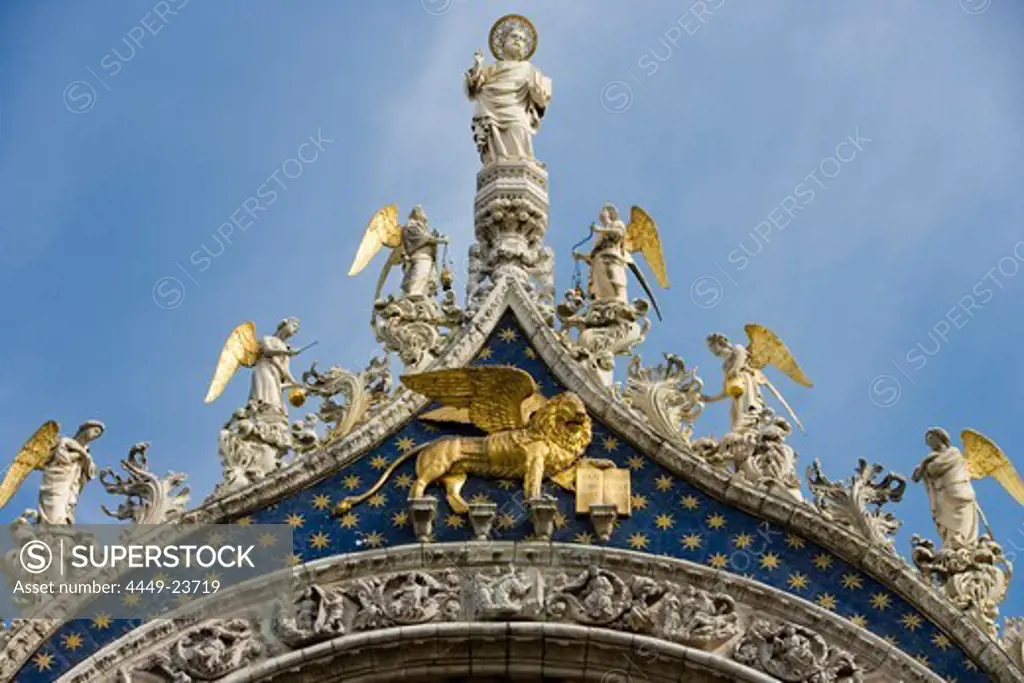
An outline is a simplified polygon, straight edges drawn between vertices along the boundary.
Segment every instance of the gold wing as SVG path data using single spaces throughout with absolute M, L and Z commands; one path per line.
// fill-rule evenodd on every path
M 769 329 L 759 324 L 746 324 L 745 329 L 750 341 L 748 348 L 751 365 L 757 369 L 761 369 L 769 365 L 773 365 L 784 373 L 795 382 L 806 387 L 814 386 L 796 362 L 791 353 L 779 337 Z
M 964 447 L 964 454 L 971 477 L 977 479 L 991 476 L 999 482 L 1019 503 L 1024 504 L 1024 483 L 1011 462 L 999 447 L 987 437 L 974 430 L 966 429 L 960 434 Z
M 58 439 L 59 426 L 56 421 L 50 420 L 42 425 L 22 447 L 7 472 L 0 486 L 0 508 L 5 506 L 32 470 L 41 468 L 47 462 Z
M 642 252 L 645 260 L 652 271 L 659 285 L 663 288 L 669 288 L 665 259 L 662 245 L 655 222 L 645 210 L 638 206 L 632 206 L 629 225 L 627 226 L 624 246 L 629 253 Z
M 258 361 L 260 349 L 254 324 L 250 322 L 245 322 L 236 327 L 230 335 L 220 353 L 214 375 L 205 399 L 205 403 L 211 403 L 220 396 L 240 365 L 251 367 Z
M 401 380 L 409 389 L 442 403 L 442 407 L 424 414 L 421 419 L 444 421 L 470 422 L 489 434 L 525 426 L 530 416 L 542 403 L 543 399 L 533 378 L 523 370 L 508 366 L 484 366 L 441 370 L 402 376 Z
M 392 204 L 378 210 L 371 219 L 365 232 L 348 275 L 353 276 L 359 273 L 373 258 L 383 245 L 393 248 L 400 246 L 401 242 L 402 230 L 398 220 L 398 209 L 396 205 Z

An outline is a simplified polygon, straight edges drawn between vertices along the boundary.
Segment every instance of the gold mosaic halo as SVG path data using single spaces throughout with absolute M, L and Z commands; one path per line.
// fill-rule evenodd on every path
M 489 45 L 492 55 L 498 60 L 505 60 L 503 46 L 507 33 L 514 28 L 524 29 L 527 34 L 528 42 L 526 52 L 522 61 L 530 60 L 536 49 L 538 40 L 536 28 L 530 20 L 524 16 L 516 14 L 508 14 L 498 19 L 491 28 L 489 35 Z

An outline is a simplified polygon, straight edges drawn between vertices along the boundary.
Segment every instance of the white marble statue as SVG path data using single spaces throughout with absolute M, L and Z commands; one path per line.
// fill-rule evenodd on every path
M 437 257 L 437 246 L 448 243 L 448 237 L 432 232 L 429 228 L 427 217 L 421 205 L 415 205 L 411 211 L 406 223 L 402 226 L 401 241 L 403 268 L 403 276 L 401 287 L 403 294 L 408 297 L 431 297 L 436 295 L 438 278 Z
M 287 416 L 282 393 L 287 389 L 299 386 L 290 371 L 290 359 L 306 349 L 295 349 L 286 342 L 299 331 L 300 324 L 297 318 L 286 318 L 279 323 L 273 335 L 258 338 L 253 322 L 245 322 L 234 329 L 222 349 L 205 401 L 209 404 L 219 397 L 239 366 L 252 367 L 252 375 L 249 402 L 260 405 L 266 410 Z
M 101 422 L 90 420 L 82 424 L 73 438 L 60 436 L 48 461 L 43 465 L 43 474 L 39 498 L 40 521 L 49 524 L 73 524 L 75 520 L 75 513 L 80 494 L 87 482 L 96 476 L 96 466 L 90 454 L 88 444 L 103 435 L 104 427 Z
M 299 352 L 288 344 L 287 340 L 299 331 L 299 321 L 295 318 L 286 318 L 280 322 L 274 334 L 259 339 L 259 359 L 253 368 L 250 395 L 250 401 L 257 401 L 287 413 L 283 400 L 283 392 L 288 388 L 297 384 L 290 371 L 290 359 Z
M 82 490 L 88 481 L 96 477 L 96 466 L 90 454 L 88 444 L 97 439 L 104 433 L 104 426 L 100 421 L 88 420 L 81 425 L 73 438 L 61 436 L 59 423 L 52 420 L 40 426 L 19 451 L 0 485 L 0 508 L 6 505 L 31 471 L 39 469 L 43 472 L 39 495 L 39 511 L 27 511 L 35 521 L 55 525 L 69 525 L 74 523 L 76 507 Z
M 631 254 L 638 252 L 642 253 L 660 286 L 667 287 L 668 283 L 663 249 L 656 224 L 646 211 L 636 205 L 631 208 L 629 225 L 624 224 L 615 205 L 606 203 L 600 211 L 597 223 L 591 225 L 591 234 L 597 239 L 589 254 L 573 252 L 573 260 L 585 262 L 589 267 L 589 298 L 597 304 L 629 304 L 627 284 L 627 268 L 631 270 L 649 297 L 656 313 L 660 316 L 657 301 L 643 273 Z
M 932 450 L 917 467 L 911 477 L 914 482 L 923 481 L 929 498 L 932 515 L 944 548 L 954 549 L 976 544 L 979 531 L 979 510 L 967 460 L 959 449 L 952 445 L 949 434 L 941 428 L 933 428 L 926 431 L 925 442 Z
M 597 223 L 591 226 L 591 231 L 597 240 L 589 255 L 574 253 L 574 259 L 586 262 L 589 267 L 589 293 L 592 299 L 599 301 L 615 300 L 628 304 L 627 283 L 627 252 L 625 248 L 626 226 L 619 218 L 617 208 L 611 204 L 605 204 L 601 209 Z
M 812 387 L 811 383 L 780 338 L 766 327 L 756 324 L 749 324 L 744 327 L 749 339 L 749 345 L 733 344 L 722 334 L 712 334 L 707 339 L 709 350 L 723 361 L 723 391 L 717 395 L 704 397 L 705 403 L 719 402 L 727 398 L 731 398 L 730 419 L 730 436 L 735 437 L 753 437 L 758 431 L 759 421 L 766 409 L 761 387 L 766 387 L 771 391 L 801 429 L 802 424 L 776 387 L 772 384 L 762 370 L 769 365 L 773 365 L 782 371 L 794 381 L 806 387 Z
M 536 48 L 537 36 L 535 28 L 525 17 L 509 15 L 498 20 L 490 32 L 490 48 L 497 62 L 485 66 L 483 52 L 478 49 L 474 56 L 474 63 L 465 74 L 465 91 L 475 105 L 472 123 L 474 137 L 484 165 L 499 160 L 525 158 L 534 158 L 532 139 L 550 102 L 552 94 L 552 81 L 528 61 Z

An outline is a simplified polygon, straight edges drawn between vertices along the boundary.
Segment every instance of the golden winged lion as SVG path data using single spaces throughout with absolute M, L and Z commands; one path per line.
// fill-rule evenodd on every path
M 425 420 L 473 424 L 485 432 L 487 436 L 446 436 L 427 443 L 404 454 L 388 467 L 377 482 L 366 493 L 344 499 L 339 505 L 339 511 L 349 510 L 379 490 L 399 465 L 416 454 L 416 478 L 409 495 L 409 499 L 423 497 L 428 486 L 440 480 L 445 487 L 447 500 L 454 512 L 466 513 L 469 506 L 460 493 L 469 474 L 500 479 L 522 479 L 526 500 L 540 497 L 545 476 L 570 491 L 574 485 L 575 469 L 592 439 L 592 423 L 581 399 L 571 391 L 547 399 L 541 395 L 533 378 L 521 369 L 505 366 L 491 366 L 441 370 L 402 376 L 401 381 L 411 390 L 440 402 L 442 406 L 421 416 Z M 588 462 L 599 468 L 614 467 L 614 462 L 594 458 Z

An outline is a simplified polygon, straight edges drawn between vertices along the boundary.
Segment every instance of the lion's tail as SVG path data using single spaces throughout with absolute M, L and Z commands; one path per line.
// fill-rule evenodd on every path
M 417 454 L 432 442 L 427 442 L 416 447 L 408 451 L 400 456 L 386 468 L 379 478 L 370 489 L 359 495 L 347 497 L 340 501 L 336 507 L 335 515 L 346 512 L 356 505 L 360 504 L 378 491 L 387 481 L 396 469 L 410 458 Z

